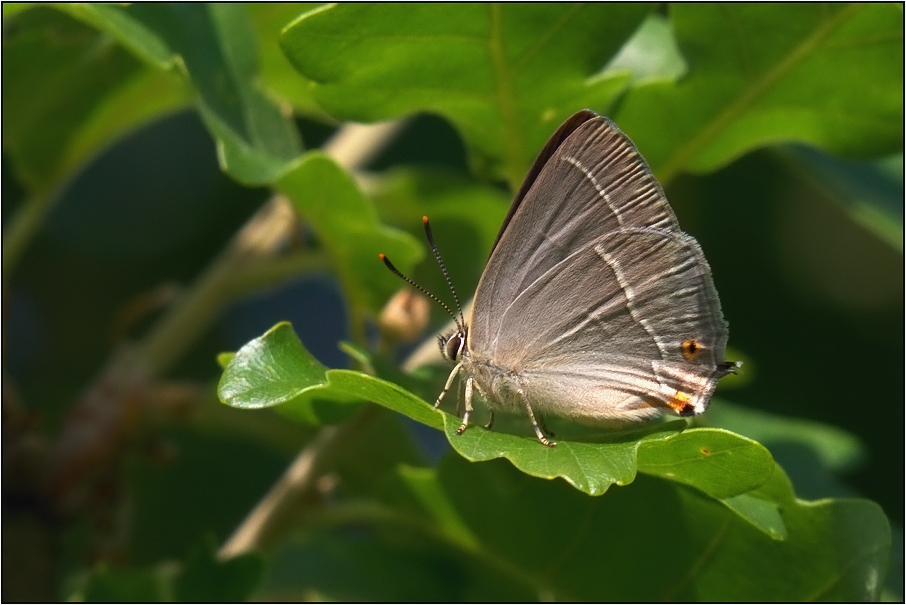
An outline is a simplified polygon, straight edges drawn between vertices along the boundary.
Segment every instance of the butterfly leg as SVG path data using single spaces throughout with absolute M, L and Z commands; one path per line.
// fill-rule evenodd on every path
M 528 401 L 524 394 L 520 389 L 519 395 L 527 411 L 537 437 L 541 442 L 543 444 L 550 447 L 556 446 L 556 442 L 549 441 L 544 435 L 541 430 Z
M 454 367 L 450 374 L 446 383 L 443 389 L 439 395 L 434 405 L 435 408 L 438 408 L 443 398 L 448 391 L 453 381 L 459 372 L 462 366 L 462 363 L 457 363 Z
M 493 410 L 489 410 L 489 419 L 487 423 L 485 424 L 484 428 L 487 429 L 491 429 L 492 426 L 494 421 L 494 414 Z
M 457 428 L 456 433 L 460 436 L 467 428 L 469 416 L 473 409 L 471 403 L 473 388 L 473 379 L 470 377 L 466 379 L 465 388 L 465 412 L 463 416 L 462 424 Z
M 555 437 L 556 436 L 554 432 L 550 430 L 546 424 L 545 420 L 543 416 L 539 414 L 537 418 L 538 425 L 543 432 L 551 437 Z

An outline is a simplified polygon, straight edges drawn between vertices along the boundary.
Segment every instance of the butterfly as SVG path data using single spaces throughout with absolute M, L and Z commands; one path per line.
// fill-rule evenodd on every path
M 494 411 L 526 414 L 540 443 L 555 447 L 542 430 L 544 416 L 555 416 L 594 426 L 625 427 L 665 415 L 693 416 L 705 411 L 718 381 L 741 364 L 724 360 L 728 331 L 708 264 L 696 239 L 682 232 L 660 185 L 629 138 L 607 119 L 585 109 L 568 118 L 551 137 L 534 162 L 503 223 L 477 287 L 469 319 L 454 316 L 457 328 L 439 338 L 442 355 L 455 365 L 434 407 L 438 406 L 458 375 L 464 377 L 465 411 L 458 434 L 467 429 L 476 392 L 491 410 L 491 425 Z M 427 236 L 443 268 L 426 218 Z M 387 266 L 404 278 L 382 254 Z

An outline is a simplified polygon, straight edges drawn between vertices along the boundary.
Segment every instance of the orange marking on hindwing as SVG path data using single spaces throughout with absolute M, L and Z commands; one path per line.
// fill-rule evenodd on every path
M 666 402 L 668 406 L 674 410 L 679 415 L 690 415 L 694 410 L 691 396 L 685 393 L 678 391 L 673 398 Z

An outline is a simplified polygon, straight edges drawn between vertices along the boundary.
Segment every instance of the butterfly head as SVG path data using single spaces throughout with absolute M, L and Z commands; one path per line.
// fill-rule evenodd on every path
M 447 360 L 457 362 L 461 360 L 466 349 L 468 329 L 464 327 L 445 335 L 439 335 L 438 340 L 439 346 L 443 357 Z

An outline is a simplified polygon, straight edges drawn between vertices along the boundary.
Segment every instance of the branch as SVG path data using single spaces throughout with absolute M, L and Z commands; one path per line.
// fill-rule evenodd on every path
M 185 293 L 148 332 L 137 345 L 118 348 L 70 411 L 46 461 L 45 479 L 58 509 L 74 510 L 90 501 L 92 476 L 115 461 L 153 401 L 151 385 L 168 371 L 218 317 L 224 306 L 242 289 L 260 286 L 263 280 L 279 281 L 297 273 L 300 268 L 317 269 L 328 265 L 326 255 L 314 252 L 275 258 L 296 228 L 296 216 L 288 202 L 280 196 L 273 196 L 240 230 L 226 247 Z M 352 125 L 344 127 L 324 148 L 350 170 L 371 160 L 401 128 L 402 121 L 374 126 Z M 302 486 L 277 489 L 280 500 L 304 492 L 310 481 L 304 477 L 320 468 L 317 464 L 307 467 L 300 462 L 302 470 L 284 478 Z M 271 262 L 271 270 L 254 275 L 249 272 Z M 333 438 L 329 432 L 323 439 L 329 443 Z M 254 537 L 245 543 L 257 543 Z
M 221 548 L 218 554 L 223 560 L 250 551 L 268 547 L 280 537 L 299 515 L 301 504 L 314 489 L 318 480 L 327 469 L 331 467 L 338 454 L 345 450 L 345 445 L 356 438 L 367 425 L 380 413 L 381 409 L 373 404 L 362 409 L 352 420 L 339 425 L 322 427 L 315 437 L 300 453 L 280 478 L 247 516 Z

